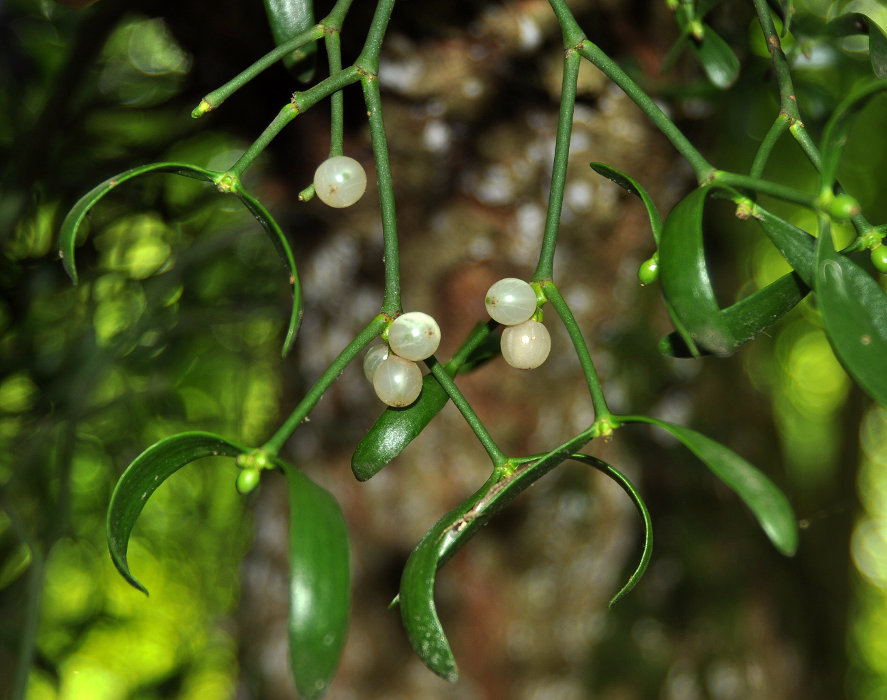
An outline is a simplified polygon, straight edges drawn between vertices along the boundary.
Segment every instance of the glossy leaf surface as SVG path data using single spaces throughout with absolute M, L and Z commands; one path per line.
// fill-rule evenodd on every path
M 603 163 L 593 162 L 589 165 L 597 173 L 610 180 L 628 192 L 640 198 L 646 208 L 654 240 L 658 247 L 659 243 L 662 225 L 661 217 L 651 197 L 641 185 L 630 176 Z
M 660 278 L 670 313 L 676 325 L 683 332 L 667 337 L 659 346 L 666 353 L 678 356 L 694 355 L 693 349 L 718 355 L 730 355 L 782 317 L 810 292 L 800 275 L 790 273 L 723 310 L 719 307 L 708 272 L 703 243 L 703 211 L 709 188 L 699 188 L 678 203 L 666 219 L 660 246 Z
M 703 37 L 701 41 L 692 40 L 689 42 L 692 50 L 711 83 L 721 89 L 727 89 L 735 82 L 739 74 L 740 66 L 739 60 L 727 42 L 708 25 L 703 25 Z
M 368 480 L 392 460 L 425 429 L 448 401 L 448 395 L 433 375 L 429 374 L 423 378 L 422 388 L 419 398 L 410 406 L 403 408 L 387 408 L 359 443 L 352 456 L 352 471 L 359 481 Z M 496 324 L 478 324 L 451 362 L 445 363 L 444 368 L 449 376 L 473 370 L 498 354 L 498 340 L 491 333 Z
M 784 555 L 791 556 L 796 551 L 798 543 L 798 528 L 791 505 L 781 490 L 762 472 L 727 447 L 696 431 L 673 423 L 645 416 L 621 416 L 620 422 L 641 422 L 655 425 L 667 431 L 681 442 L 702 461 L 713 473 L 745 502 L 774 546 Z
M 127 559 L 127 552 L 130 535 L 139 515 L 153 492 L 169 477 L 187 464 L 202 457 L 217 456 L 236 456 L 249 452 L 250 448 L 239 445 L 214 434 L 201 432 L 188 432 L 165 438 L 145 450 L 130 464 L 118 480 L 111 497 L 107 515 L 107 542 L 112 559 L 119 572 L 131 585 L 147 594 L 146 588 L 134 578 L 130 571 Z
M 279 46 L 294 38 L 300 33 L 309 29 L 315 24 L 314 15 L 313 0 L 263 0 L 275 44 Z M 284 63 L 288 68 L 292 68 L 297 64 L 316 55 L 316 43 L 312 41 L 298 49 L 284 59 Z M 298 77 L 303 81 L 310 80 L 314 74 L 313 60 L 310 64 L 299 66 L 301 70 Z
M 417 654 L 430 669 L 449 681 L 455 681 L 458 676 L 455 660 L 438 615 L 434 601 L 434 587 L 436 571 L 494 515 L 529 486 L 561 463 L 591 439 L 590 433 L 584 433 L 541 457 L 517 466 L 512 473 L 505 475 L 495 472 L 485 484 L 469 498 L 438 521 L 425 535 L 411 554 L 404 569 L 400 585 L 399 602 L 404 625 L 410 642 Z
M 317 698 L 325 693 L 339 663 L 347 631 L 350 603 L 350 571 L 348 533 L 341 509 L 333 496 L 291 465 L 275 460 L 287 477 L 290 511 L 289 536 L 290 573 L 289 584 L 289 642 L 291 667 L 297 691 L 305 698 Z
M 830 233 L 827 228 L 817 241 L 817 251 L 815 288 L 819 309 L 830 341 L 839 359 L 858 385 L 871 397 L 881 405 L 887 407 L 887 295 L 880 286 L 867 272 L 845 256 L 835 251 Z

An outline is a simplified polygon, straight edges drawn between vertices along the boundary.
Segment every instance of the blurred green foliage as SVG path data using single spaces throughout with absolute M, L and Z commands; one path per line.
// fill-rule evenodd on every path
M 81 284 L 72 288 L 57 258 L 55 237 L 60 219 L 77 196 L 112 172 L 153 159 L 185 160 L 213 169 L 227 166 L 273 110 L 220 122 L 200 133 L 188 115 L 203 90 L 231 76 L 270 45 L 254 38 L 265 30 L 259 6 L 254 31 L 236 13 L 211 25 L 244 32 L 237 41 L 213 43 L 157 18 L 158 3 L 100 3 L 82 14 L 32 0 L 14 0 L 0 4 L 0 369 L 0 697 L 16 693 L 17 663 L 31 668 L 29 698 L 226 698 L 234 695 L 239 673 L 237 641 L 231 615 L 238 601 L 240 560 L 251 544 L 251 516 L 233 487 L 237 469 L 219 461 L 189 466 L 156 493 L 141 518 L 131 546 L 138 574 L 153 594 L 149 605 L 119 577 L 106 554 L 103 517 L 114 482 L 125 465 L 148 444 L 183 429 L 210 429 L 251 445 L 267 438 L 284 400 L 278 355 L 288 301 L 271 245 L 239 203 L 185 178 L 155 175 L 120 188 L 90 215 L 90 244 L 81 250 Z M 887 571 L 887 413 L 864 405 L 834 358 L 807 302 L 775 329 L 773 338 L 745 350 L 740 362 L 760 396 L 760 412 L 773 415 L 792 500 L 814 526 L 822 503 L 853 512 L 857 490 L 862 504 L 851 541 L 852 561 L 803 548 L 790 582 L 801 587 L 817 574 L 825 591 L 836 592 L 838 616 L 846 608 L 847 579 L 853 579 L 851 614 L 829 630 L 847 629 L 848 659 L 830 659 L 830 672 L 856 698 L 881 698 L 887 687 Z M 633 685 L 652 698 L 669 666 L 661 646 L 667 624 L 736 626 L 735 609 L 704 593 L 662 619 L 633 617 L 644 605 L 630 598 L 615 614 L 629 631 L 590 665 L 605 671 L 612 653 L 609 680 L 631 672 Z M 694 89 L 685 101 L 702 101 L 707 117 L 693 125 L 730 166 L 748 165 L 750 138 L 760 138 L 777 103 L 760 85 L 768 63 L 752 24 L 740 82 L 723 97 Z M 821 127 L 847 83 L 870 73 L 867 57 L 817 44 L 806 46 L 797 30 L 790 45 L 800 106 L 814 131 Z M 887 161 L 882 98 L 856 124 L 839 175 L 874 221 L 887 220 L 887 171 L 872 166 Z M 770 245 L 749 239 L 731 216 L 721 222 L 736 243 L 718 258 L 729 278 L 749 270 L 759 286 L 787 269 Z M 672 515 L 661 525 L 667 537 L 686 536 L 688 596 L 724 584 L 721 596 L 730 598 L 729 581 L 711 582 L 713 566 L 684 523 Z M 816 181 L 788 140 L 781 144 L 767 174 L 802 188 Z M 828 2 L 795 2 L 800 24 L 828 11 Z M 183 2 L 186 19 L 206 8 Z M 643 657 L 645 664 L 626 664 L 619 655 Z M 844 649 L 840 638 L 827 649 Z

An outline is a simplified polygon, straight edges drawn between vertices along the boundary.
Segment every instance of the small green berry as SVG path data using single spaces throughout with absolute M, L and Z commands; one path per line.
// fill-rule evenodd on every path
M 871 251 L 871 259 L 872 263 L 877 270 L 882 273 L 887 274 L 887 245 L 882 243 Z
M 254 490 L 258 485 L 260 480 L 260 473 L 259 469 L 251 468 L 240 470 L 236 480 L 236 485 L 237 491 L 243 495 L 247 494 Z
M 637 273 L 640 284 L 643 286 L 653 283 L 658 280 L 659 274 L 659 270 L 658 253 L 649 259 L 643 262 L 639 268 Z
M 841 193 L 835 196 L 828 206 L 828 212 L 835 220 L 847 220 L 859 213 L 860 209 L 858 202 L 851 195 Z

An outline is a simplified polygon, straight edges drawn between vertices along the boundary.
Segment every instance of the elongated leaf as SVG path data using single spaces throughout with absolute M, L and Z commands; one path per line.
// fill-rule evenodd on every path
M 454 682 L 458 676 L 455 660 L 436 610 L 434 599 L 434 586 L 437 569 L 474 535 L 481 526 L 526 488 L 561 463 L 591 439 L 591 432 L 585 432 L 537 459 L 522 464 L 509 474 L 495 472 L 485 484 L 469 498 L 438 521 L 425 535 L 411 554 L 403 571 L 398 599 L 405 629 L 415 652 L 430 669 L 445 679 Z
M 766 234 L 805 284 L 812 289 L 814 282 L 815 252 L 814 248 L 816 239 L 807 232 L 756 205 L 756 219 Z
M 59 236 L 60 252 L 65 270 L 76 285 L 78 278 L 74 256 L 76 237 L 80 226 L 87 212 L 108 193 L 122 183 L 141 175 L 151 173 L 172 173 L 208 182 L 212 182 L 218 173 L 184 163 L 162 162 L 135 167 L 109 178 L 95 187 L 79 199 L 68 213 L 62 223 Z
M 665 338 L 659 348 L 668 354 L 681 357 L 705 353 L 729 355 L 754 338 L 796 306 L 810 291 L 802 276 L 795 273 L 789 273 L 723 310 L 719 307 L 708 273 L 704 252 L 702 222 L 704 206 L 709 189 L 700 188 L 689 195 L 676 206 L 666 219 L 660 249 L 660 276 L 670 315 L 679 331 Z M 767 222 L 774 234 L 786 238 L 785 246 L 807 253 L 806 265 L 809 258 L 810 249 L 794 237 L 794 230 L 807 237 L 800 229 L 781 228 L 778 218 L 771 215 Z
M 703 37 L 701 41 L 690 40 L 690 46 L 697 59 L 703 68 L 710 82 L 720 89 L 727 89 L 735 82 L 739 74 L 740 66 L 739 60 L 727 42 L 722 38 L 708 25 L 703 24 Z
M 350 602 L 350 570 L 348 532 L 341 509 L 333 496 L 291 465 L 275 460 L 287 477 L 290 511 L 289 536 L 290 572 L 289 583 L 289 637 L 291 668 L 297 690 L 303 698 L 317 698 L 325 693 L 339 664 L 348 626 Z
M 835 180 L 839 161 L 856 116 L 868 103 L 871 98 L 887 90 L 887 80 L 878 80 L 867 83 L 855 90 L 843 100 L 827 123 L 823 135 L 822 144 L 821 175 L 823 188 L 831 187 Z
M 424 377 L 421 393 L 416 402 L 405 408 L 386 408 L 358 445 L 352 456 L 352 470 L 358 481 L 364 481 L 372 477 L 391 461 L 427 427 L 448 401 L 447 394 L 435 377 L 430 374 Z M 497 324 L 487 323 L 476 326 L 451 361 L 442 365 L 449 376 L 471 371 L 499 354 L 498 338 L 490 334 Z
M 188 432 L 165 438 L 145 450 L 131 463 L 118 480 L 111 497 L 107 515 L 107 541 L 112 560 L 120 573 L 131 585 L 147 594 L 147 589 L 132 576 L 127 560 L 127 552 L 130 535 L 138 517 L 152 493 L 169 477 L 187 464 L 202 457 L 217 456 L 236 456 L 249 452 L 250 448 L 239 445 L 214 434 L 202 432 Z
M 301 289 L 294 257 L 290 245 L 278 224 L 260 202 L 247 192 L 238 187 L 233 192 L 253 215 L 259 224 L 263 227 L 274 246 L 288 274 L 293 296 L 290 319 L 282 350 L 284 356 L 289 352 L 296 337 L 301 322 L 302 314 Z
M 574 453 L 570 459 L 584 463 L 604 473 L 618 483 L 621 488 L 627 493 L 636 507 L 643 520 L 645 533 L 643 550 L 640 562 L 626 583 L 608 603 L 611 608 L 628 594 L 640 580 L 648 567 L 652 554 L 653 537 L 652 520 L 646 505 L 636 488 L 627 478 L 612 466 L 600 459 L 580 453 Z
M 870 59 L 875 76 L 880 79 L 887 78 L 887 5 L 881 0 L 853 0 L 842 7 L 839 15 L 829 22 L 827 26 L 833 36 L 844 36 L 862 33 L 861 29 L 867 29 L 869 40 L 869 49 Z
M 769 478 L 748 462 L 727 447 L 694 430 L 662 420 L 645 416 L 624 416 L 619 419 L 624 422 L 641 422 L 655 425 L 667 431 L 681 442 L 692 452 L 720 479 L 745 502 L 774 546 L 786 556 L 794 555 L 798 544 L 798 529 L 792 508 L 786 496 Z
M 154 173 L 171 173 L 217 184 L 222 191 L 233 193 L 238 197 L 267 233 L 277 251 L 286 270 L 293 293 L 293 302 L 289 324 L 281 354 L 286 355 L 295 340 L 302 314 L 300 285 L 292 251 L 281 229 L 261 203 L 244 190 L 237 181 L 222 188 L 218 183 L 225 174 L 182 163 L 162 162 L 133 168 L 110 178 L 95 187 L 77 201 L 63 221 L 60 230 L 60 253 L 65 268 L 75 285 L 78 279 L 75 263 L 75 246 L 78 230 L 88 211 L 113 189 L 124 182 L 140 175 Z
M 593 162 L 589 164 L 597 173 L 610 180 L 630 193 L 640 198 L 646 209 L 655 243 L 659 245 L 662 223 L 661 217 L 652 199 L 643 187 L 635 180 L 626 174 L 613 168 L 606 164 L 598 162 Z
M 826 332 L 838 358 L 859 386 L 872 398 L 887 408 L 887 295 L 870 275 L 851 260 L 835 251 L 830 231 L 827 226 L 817 240 L 817 252 L 815 291 Z

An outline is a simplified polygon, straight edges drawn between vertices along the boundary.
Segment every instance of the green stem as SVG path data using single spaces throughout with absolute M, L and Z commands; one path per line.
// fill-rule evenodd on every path
M 611 415 L 604 396 L 601 383 L 583 335 L 573 315 L 554 282 L 550 280 L 543 280 L 541 286 L 546 298 L 558 314 L 573 343 L 579 362 L 587 382 L 595 412 L 595 423 L 604 423 L 609 420 Z
M 396 0 L 380 0 L 377 5 L 363 49 L 355 62 L 356 66 L 366 73 L 377 75 L 379 70 L 379 57 L 387 26 Z
M 712 184 L 751 190 L 816 210 L 818 210 L 817 197 L 797 189 L 755 177 L 718 170 L 713 173 L 709 181 Z
M 381 313 L 374 318 L 336 358 L 315 383 L 283 424 L 265 444 L 260 448 L 275 457 L 286 441 L 304 420 L 323 395 L 341 374 L 358 353 L 377 337 L 390 322 L 390 318 Z
M 791 122 L 789 116 L 781 112 L 776 118 L 759 146 L 752 165 L 749 172 L 749 176 L 755 178 L 761 178 L 768 160 L 776 144 L 784 133 L 790 126 Z
M 312 87 L 304 91 L 294 93 L 291 102 L 284 106 L 272 122 L 229 170 L 228 174 L 239 178 L 244 172 L 280 131 L 296 117 L 323 99 L 335 93 L 350 84 L 358 82 L 361 77 L 358 69 L 352 66 L 329 77 Z
M 797 124 L 803 129 L 792 80 L 788 61 L 782 48 L 780 38 L 775 26 L 766 0 L 753 0 L 756 13 L 763 32 L 771 59 L 778 88 L 781 112 L 788 118 L 791 125 Z
M 361 81 L 368 113 L 368 117 L 373 151 L 376 166 L 383 234 L 385 277 L 385 290 L 382 308 L 383 313 L 394 315 L 401 310 L 401 299 L 397 226 L 393 184 L 381 104 L 381 97 L 378 78 L 374 75 L 364 75 Z
M 486 450 L 495 468 L 499 468 L 507 461 L 507 457 L 496 444 L 492 437 L 445 369 L 433 356 L 424 361 L 445 391 L 450 399 L 458 409 L 481 443 Z
M 539 259 L 532 281 L 539 281 L 553 277 L 553 263 L 563 202 L 576 96 L 579 68 L 582 57 L 574 51 L 568 49 L 565 54 L 560 108 L 547 215 Z
M 700 184 L 708 180 L 714 172 L 714 168 L 645 92 L 614 62 L 599 48 L 587 39 L 579 49 L 581 55 L 592 63 L 625 92 L 628 97 L 635 103 L 690 164 Z M 549 0 L 553 3 L 563 0 Z
M 331 126 L 330 157 L 337 156 L 343 154 L 344 129 L 343 125 L 344 117 L 344 96 L 342 91 L 336 91 L 330 96 Z M 336 31 L 328 31 L 325 35 L 325 46 L 328 58 L 329 72 L 332 76 L 342 70 L 340 33 Z
M 334 33 L 338 34 L 353 0 L 338 0 L 331 12 L 315 26 L 303 32 L 277 47 L 219 88 L 209 93 L 204 97 L 199 106 L 192 111 L 192 117 L 196 118 L 220 106 L 226 99 L 269 67 L 287 55 L 292 51 L 312 41 L 317 41 L 326 34 Z M 330 75 L 334 74 L 331 69 Z
M 199 105 L 192 111 L 191 116 L 197 118 L 208 112 L 217 108 L 234 93 L 252 80 L 269 67 L 289 54 L 294 50 L 311 42 L 321 39 L 325 33 L 322 23 L 312 27 L 279 46 L 258 60 L 232 79 L 220 87 L 204 96 Z

